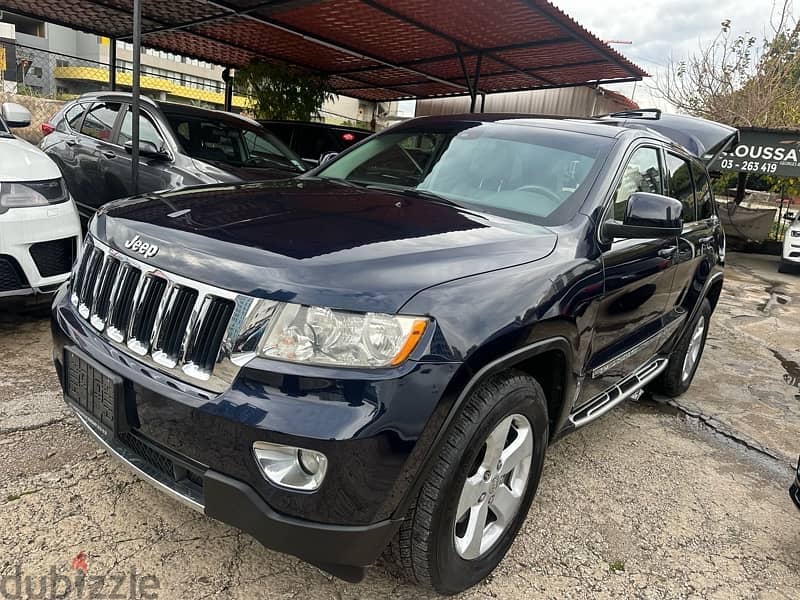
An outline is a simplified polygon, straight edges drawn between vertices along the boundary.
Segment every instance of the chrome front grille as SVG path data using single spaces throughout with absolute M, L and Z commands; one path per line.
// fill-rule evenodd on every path
M 255 356 L 256 346 L 274 311 L 276 303 L 243 295 L 217 288 L 157 269 L 88 237 L 73 274 L 70 299 L 80 315 L 97 331 L 118 348 L 151 365 L 178 378 L 203 388 L 218 392 L 228 388 L 241 366 Z

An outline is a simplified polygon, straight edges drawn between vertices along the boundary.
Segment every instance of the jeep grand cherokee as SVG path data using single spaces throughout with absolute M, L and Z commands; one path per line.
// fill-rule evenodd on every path
M 705 164 L 735 139 L 736 131 L 715 123 L 645 111 L 599 119 L 545 119 L 501 114 L 415 119 L 376 136 L 299 179 L 277 182 L 213 185 L 116 201 L 97 212 L 71 281 L 60 290 L 53 307 L 54 359 L 67 401 L 101 444 L 154 485 L 201 512 L 249 532 L 268 547 L 297 556 L 343 578 L 357 581 L 388 545 L 408 577 L 447 594 L 463 590 L 486 577 L 504 556 L 523 522 L 538 486 L 547 444 L 587 424 L 647 386 L 672 396 L 688 389 L 700 361 L 710 318 L 722 288 L 724 242 Z

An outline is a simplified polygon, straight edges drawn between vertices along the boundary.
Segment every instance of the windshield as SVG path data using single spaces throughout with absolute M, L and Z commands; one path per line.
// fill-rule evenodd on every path
M 428 129 L 392 131 L 379 135 L 340 157 L 317 173 L 318 177 L 342 180 L 361 185 L 401 190 L 430 197 L 434 195 L 466 207 L 547 225 L 563 224 L 573 217 L 585 197 L 586 192 L 613 141 L 604 137 L 537 127 L 497 123 L 460 123 L 435 131 Z
M 225 119 L 177 114 L 167 114 L 166 116 L 182 147 L 189 156 L 205 161 L 222 163 L 233 166 L 263 168 L 280 168 L 301 173 L 306 170 L 300 158 L 287 147 L 276 137 L 264 129 L 233 118 Z

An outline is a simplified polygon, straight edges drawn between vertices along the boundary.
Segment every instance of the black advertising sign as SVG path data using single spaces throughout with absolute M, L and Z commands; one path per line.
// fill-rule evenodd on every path
M 712 163 L 709 170 L 743 172 L 788 177 L 800 177 L 800 133 L 776 131 L 778 130 L 741 129 L 740 134 L 740 143 L 733 151 L 724 154 Z

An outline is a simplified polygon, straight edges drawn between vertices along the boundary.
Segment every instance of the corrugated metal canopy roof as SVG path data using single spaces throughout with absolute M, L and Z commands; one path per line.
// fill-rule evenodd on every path
M 242 67 L 255 58 L 293 65 L 307 72 L 328 75 L 335 91 L 348 96 L 378 101 L 468 94 L 480 63 L 477 93 L 560 87 L 585 84 L 639 80 L 647 74 L 545 0 L 142 0 L 143 45 L 231 67 Z M 111 38 L 128 39 L 132 33 L 132 0 L 0 0 L 0 8 Z

